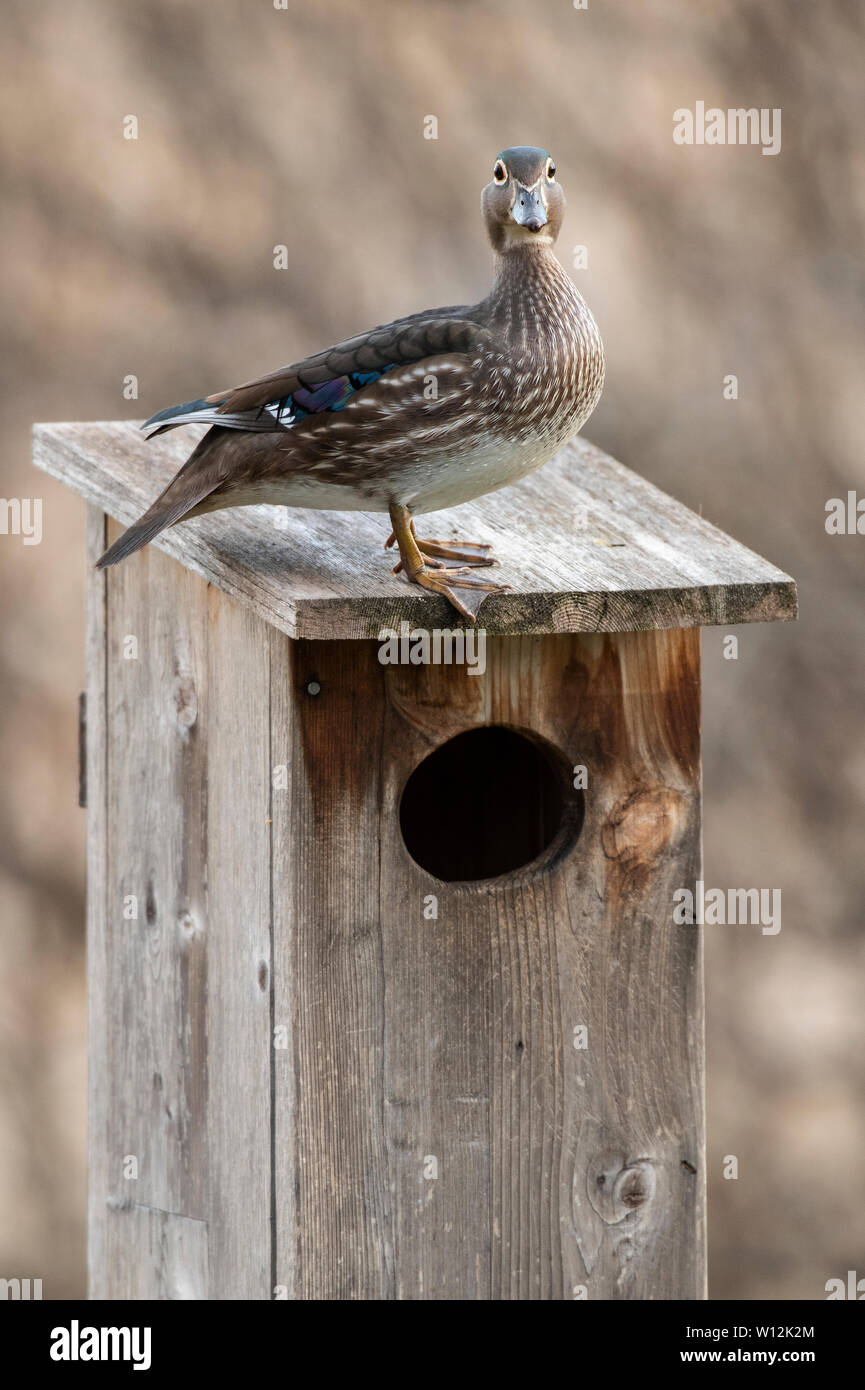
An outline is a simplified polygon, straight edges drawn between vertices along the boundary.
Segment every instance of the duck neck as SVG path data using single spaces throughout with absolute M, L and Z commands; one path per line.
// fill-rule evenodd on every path
M 563 273 L 560 265 L 549 244 L 534 244 L 524 240 L 518 245 L 510 247 L 506 250 L 496 252 L 494 264 L 495 268 L 494 281 L 496 285 L 516 280 L 535 279 Z
M 491 326 L 499 327 L 509 338 L 528 342 L 549 336 L 558 337 L 567 325 L 586 320 L 593 322 L 583 299 L 549 247 L 527 245 L 513 248 L 496 256 L 494 285 L 484 305 Z

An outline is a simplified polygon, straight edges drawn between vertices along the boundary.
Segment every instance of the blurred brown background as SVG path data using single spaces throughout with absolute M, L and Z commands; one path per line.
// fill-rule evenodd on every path
M 863 1022 L 865 537 L 827 537 L 825 500 L 865 486 L 862 417 L 865 197 L 862 89 L 865 13 L 855 1 L 732 0 L 595 3 L 579 12 L 566 0 L 423 0 L 301 3 L 240 0 L 6 1 L 0 107 L 5 402 L 2 496 L 44 497 L 44 539 L 38 547 L 1 535 L 2 799 L 0 803 L 0 1275 L 43 1277 L 46 1298 L 84 1292 L 85 1036 L 82 941 L 84 818 L 76 803 L 76 697 L 83 684 L 83 503 L 28 466 L 32 420 L 138 417 L 288 362 L 349 333 L 424 306 L 480 298 L 490 275 L 477 198 L 498 150 L 511 143 L 542 143 L 554 153 L 570 204 L 559 253 L 570 268 L 575 244 L 589 247 L 589 269 L 572 271 L 600 322 L 610 363 L 605 396 L 587 435 L 799 579 L 803 617 L 797 625 L 740 628 L 738 661 L 723 660 L 719 630 L 705 633 L 706 884 L 782 888 L 783 931 L 769 938 L 749 927 L 707 928 L 711 1290 L 713 1298 L 823 1298 L 826 1279 L 865 1268 Z M 676 147 L 672 111 L 695 104 L 783 108 L 783 152 L 772 159 L 753 147 Z M 739 376 L 739 401 L 722 399 L 724 374 Z M 721 1180 L 722 1158 L 738 1155 L 739 1180 Z M 140 378 L 140 401 L 122 399 L 125 375 Z M 274 271 L 272 248 L 287 244 L 291 268 Z M 140 139 L 122 139 L 124 116 L 138 116 Z M 438 116 L 438 141 L 423 139 L 423 117 Z

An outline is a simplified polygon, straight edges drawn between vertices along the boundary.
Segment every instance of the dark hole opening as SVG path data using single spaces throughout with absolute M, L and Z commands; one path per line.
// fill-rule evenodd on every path
M 416 768 L 406 784 L 400 804 L 400 825 L 405 844 L 413 859 L 429 873 L 446 882 L 473 881 L 508 874 L 534 861 L 546 850 L 569 820 L 578 831 L 582 809 L 581 792 L 577 817 L 577 793 L 569 794 L 564 769 L 557 768 L 536 742 L 508 728 L 493 726 L 464 732 L 437 749 Z

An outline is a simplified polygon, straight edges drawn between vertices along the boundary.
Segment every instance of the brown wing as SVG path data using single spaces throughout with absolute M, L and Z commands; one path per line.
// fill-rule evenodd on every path
M 402 319 L 345 340 L 317 354 L 226 392 L 215 393 L 205 399 L 209 405 L 218 405 L 218 413 L 234 414 L 263 406 L 292 395 L 299 389 L 308 390 L 339 377 L 381 371 L 386 367 L 412 363 L 427 357 L 448 353 L 470 354 L 483 341 L 489 338 L 489 331 L 470 319 L 459 316 L 470 312 L 465 309 L 446 309 Z

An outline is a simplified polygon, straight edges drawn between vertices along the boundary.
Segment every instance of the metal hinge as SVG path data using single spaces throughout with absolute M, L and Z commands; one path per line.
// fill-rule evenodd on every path
M 86 809 L 87 803 L 87 695 L 85 691 L 79 694 L 78 707 L 78 806 Z

